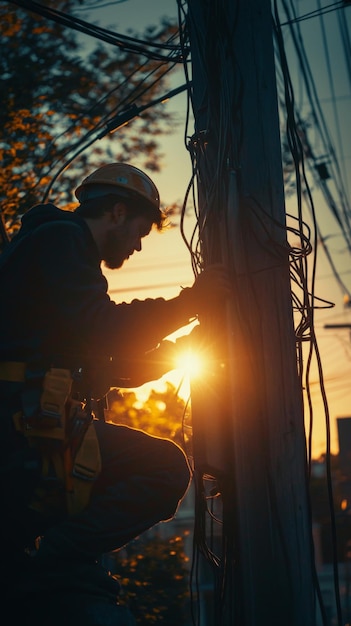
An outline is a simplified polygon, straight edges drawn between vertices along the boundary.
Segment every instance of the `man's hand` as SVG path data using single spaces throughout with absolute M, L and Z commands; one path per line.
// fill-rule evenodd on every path
M 208 298 L 208 296 L 212 294 L 214 298 L 217 298 L 221 300 L 225 299 L 231 295 L 231 287 L 232 287 L 228 272 L 224 266 L 220 264 L 209 266 L 202 271 L 196 278 L 192 288 L 193 291 L 199 299 Z
M 192 287 L 188 291 L 188 296 L 195 313 L 199 314 L 214 309 L 219 305 L 223 305 L 226 300 L 229 299 L 232 293 L 232 287 L 229 274 L 225 267 L 219 263 L 205 268 L 196 278 Z

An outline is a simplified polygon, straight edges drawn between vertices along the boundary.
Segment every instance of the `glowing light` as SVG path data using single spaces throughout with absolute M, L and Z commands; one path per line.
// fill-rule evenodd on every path
M 179 353 L 176 359 L 176 368 L 183 371 L 190 378 L 199 377 L 204 371 L 204 364 L 203 360 L 200 355 L 189 349 Z
M 166 377 L 157 380 L 148 382 L 134 389 L 136 393 L 138 401 L 142 404 L 148 400 L 151 390 L 153 390 L 157 393 L 161 394 L 167 392 L 167 382 Z

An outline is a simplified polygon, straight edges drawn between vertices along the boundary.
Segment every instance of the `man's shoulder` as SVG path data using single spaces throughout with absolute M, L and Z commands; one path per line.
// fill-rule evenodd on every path
M 44 237 L 49 241 L 62 238 L 66 239 L 71 238 L 85 240 L 90 232 L 88 227 L 84 220 L 73 212 L 61 209 L 52 204 L 38 205 L 33 207 L 27 212 L 22 221 L 22 235 L 28 234 L 32 234 L 32 240 L 40 240 Z
M 49 228 L 58 224 L 66 226 L 69 228 L 84 228 L 85 224 L 84 220 L 71 211 L 61 209 L 52 204 L 40 204 L 31 208 L 23 217 L 22 222 L 23 227 L 29 230 L 40 228 Z

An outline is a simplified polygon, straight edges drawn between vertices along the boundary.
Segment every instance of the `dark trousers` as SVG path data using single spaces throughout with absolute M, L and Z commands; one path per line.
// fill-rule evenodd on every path
M 188 463 L 182 450 L 173 442 L 152 436 L 132 428 L 96 421 L 95 425 L 99 441 L 102 460 L 102 471 L 93 488 L 91 499 L 88 507 L 79 514 L 63 520 L 46 531 L 39 552 L 48 553 L 52 550 L 61 557 L 96 558 L 103 553 L 118 549 L 158 522 L 170 519 L 175 513 L 179 504 L 187 489 L 190 476 Z
M 141 431 L 100 421 L 95 422 L 102 460 L 102 471 L 94 484 L 89 504 L 81 513 L 70 517 L 62 513 L 48 518 L 32 510 L 28 505 L 31 500 L 31 494 L 40 480 L 40 459 L 37 451 L 29 448 L 26 439 L 13 430 L 11 418 L 14 409 L 4 403 L 0 407 L 0 417 L 3 426 L 9 425 L 0 443 L 2 509 L 1 516 L 2 548 L 0 552 L 1 604 L 11 611 L 11 622 L 16 625 L 57 626 L 64 623 L 68 626 L 83 623 L 89 626 L 109 625 L 130 626 L 135 623 L 128 610 L 116 604 L 119 583 L 96 568 L 96 562 L 102 554 L 118 549 L 157 523 L 172 518 L 189 485 L 190 473 L 187 460 L 181 448 L 171 441 L 151 436 Z M 34 559 L 27 556 L 25 550 L 39 536 L 43 537 Z
M 2 493 L 4 497 L 3 524 L 3 536 L 7 537 L 4 547 L 11 554 L 24 548 L 39 536 L 43 536 L 39 553 L 43 558 L 53 556 L 61 558 L 90 560 L 98 558 L 102 554 L 119 548 L 158 522 L 171 519 L 188 487 L 190 475 L 188 463 L 182 449 L 171 441 L 151 436 L 141 431 L 124 426 L 97 421 L 95 425 L 99 441 L 102 460 L 102 470 L 93 487 L 90 503 L 81 513 L 71 517 L 57 516 L 47 519 L 26 507 L 25 502 L 30 499 L 30 493 L 38 479 L 39 473 L 31 450 L 27 450 L 29 457 L 25 459 L 25 466 L 8 463 L 7 470 L 2 473 Z

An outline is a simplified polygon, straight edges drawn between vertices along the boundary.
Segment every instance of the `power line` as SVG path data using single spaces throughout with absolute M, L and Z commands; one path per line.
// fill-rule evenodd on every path
M 129 107 L 112 118 L 106 123 L 105 127 L 97 136 L 93 136 L 89 141 L 77 149 L 73 154 L 59 169 L 51 180 L 45 192 L 42 202 L 45 202 L 53 186 L 57 179 L 73 160 L 77 158 L 80 154 L 93 144 L 96 140 L 100 140 L 105 137 L 108 133 L 115 131 L 126 124 L 131 120 L 139 115 L 147 109 L 160 103 L 165 102 L 174 96 L 188 89 L 188 85 L 183 85 L 146 104 L 138 107 L 134 104 Z M 91 129 L 87 135 L 91 135 L 97 129 Z M 70 151 L 71 147 L 67 150 Z M 78 143 L 81 143 L 81 139 Z
M 163 283 L 145 284 L 137 286 L 116 288 L 114 289 L 109 289 L 109 294 L 118 293 L 122 293 L 142 291 L 153 290 L 157 289 L 166 288 L 176 287 L 180 288 L 180 284 L 178 279 L 178 281 L 169 282 L 169 281 Z
M 89 11 L 91 10 L 105 8 L 105 7 L 124 3 L 128 1 L 129 0 L 114 0 L 114 1 L 103 3 L 105 4 L 99 4 L 84 6 L 76 7 L 75 10 L 80 12 L 83 11 Z
M 299 22 L 308 20 L 338 10 L 346 8 L 346 4 L 345 0 L 342 0 L 338 2 L 324 7 L 320 9 L 309 12 L 299 17 L 291 18 L 286 21 L 281 23 L 281 26 L 284 26 Z
M 45 6 L 32 0 L 10 0 L 11 3 L 25 9 L 29 10 L 55 22 L 93 37 L 117 47 L 124 51 L 139 54 L 146 56 L 150 59 L 165 61 L 169 61 L 171 55 L 173 62 L 183 63 L 184 60 L 178 45 L 173 45 L 166 43 L 158 43 L 153 38 L 152 42 L 121 34 L 102 28 L 53 8 Z M 166 51 L 170 52 L 168 56 L 156 50 Z

